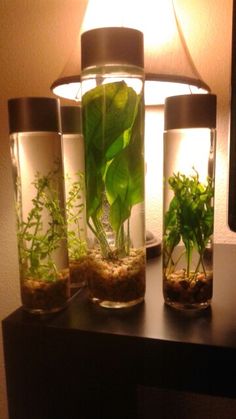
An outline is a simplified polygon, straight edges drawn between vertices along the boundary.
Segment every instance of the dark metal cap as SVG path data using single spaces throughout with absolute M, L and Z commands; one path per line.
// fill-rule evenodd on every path
M 88 67 L 97 65 L 114 64 L 133 65 L 142 68 L 144 67 L 144 54 L 143 33 L 135 29 L 120 27 L 107 27 L 101 28 L 93 29 L 83 33 L 81 36 L 81 66 L 82 70 Z
M 60 132 L 60 115 L 59 100 L 54 98 L 38 97 L 25 97 L 21 98 L 8 99 L 9 133 L 22 132 L 46 131 L 51 132 Z
M 164 123 L 164 130 L 187 128 L 216 128 L 216 111 L 217 99 L 216 95 L 212 94 L 190 94 L 188 95 L 183 95 L 168 97 L 165 102 L 164 115 L 165 122 Z
M 81 110 L 79 106 L 61 106 L 61 115 L 62 133 L 65 134 L 75 134 L 82 133 L 81 120 Z

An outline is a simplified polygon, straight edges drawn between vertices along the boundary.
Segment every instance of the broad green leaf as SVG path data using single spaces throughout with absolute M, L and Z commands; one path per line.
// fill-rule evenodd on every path
M 125 82 L 116 82 L 98 86 L 85 94 L 82 99 L 83 132 L 85 140 L 86 160 L 86 198 L 87 218 L 92 218 L 95 228 L 101 230 L 102 226 L 101 220 L 103 200 L 102 196 L 106 193 L 106 199 L 109 205 L 109 220 L 114 231 L 118 234 L 124 221 L 128 219 L 131 213 L 132 206 L 144 200 L 144 175 L 143 152 L 143 131 L 140 98 L 133 89 L 127 86 Z M 105 238 L 105 234 L 97 231 L 97 237 Z
M 137 104 L 137 95 L 133 89 L 127 86 L 125 82 L 121 81 L 121 82 L 110 83 L 98 86 L 85 94 L 82 99 L 83 131 L 86 143 L 91 146 L 101 150 L 105 154 L 107 150 L 122 133 L 132 125 L 135 111 Z
M 108 169 L 106 173 L 106 191 L 109 204 L 112 205 L 115 200 L 119 197 L 119 201 L 123 206 L 125 203 L 126 198 L 127 200 L 127 195 L 129 187 L 129 171 L 128 162 L 126 157 L 123 152 L 117 158 L 113 160 Z
M 95 156 L 92 154 L 87 154 L 86 164 L 87 168 L 86 169 L 86 202 L 87 218 L 89 219 L 98 209 L 102 205 L 101 195 L 103 191 L 103 185 L 102 176 L 96 164 Z
M 117 158 L 112 161 L 106 173 L 105 184 L 106 182 L 106 191 L 109 203 L 112 204 L 119 197 L 119 201 L 124 210 L 120 211 L 126 214 L 130 214 L 130 209 L 134 205 L 143 201 L 144 199 L 144 169 L 142 143 L 139 135 L 133 135 L 132 140 L 128 146 L 119 154 Z
M 120 200 L 119 196 L 113 203 L 110 208 L 110 221 L 113 228 L 116 233 L 117 234 L 118 234 L 122 224 L 124 223 L 124 221 L 128 219 L 130 215 L 130 211 L 131 209 L 128 205 L 124 205 L 124 203 L 120 201 Z
M 131 130 L 129 129 L 127 129 L 114 141 L 108 149 L 106 153 L 106 159 L 109 160 L 116 156 L 119 152 L 129 144 L 131 134 Z

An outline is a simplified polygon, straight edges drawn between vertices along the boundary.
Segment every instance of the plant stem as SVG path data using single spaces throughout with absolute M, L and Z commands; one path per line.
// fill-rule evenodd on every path
M 191 257 L 191 248 L 189 242 L 188 240 L 186 248 L 187 258 L 187 278 L 189 278 L 190 271 Z
M 102 224 L 96 217 L 92 217 L 95 229 L 93 228 L 89 222 L 88 223 L 89 226 L 97 238 L 100 244 L 102 252 L 104 256 L 104 257 L 108 257 L 108 256 L 111 252 L 111 250 L 106 237 Z
M 199 258 L 198 263 L 195 270 L 194 277 L 195 277 L 198 272 L 200 265 L 202 265 L 202 267 L 205 277 L 207 276 L 205 268 L 203 259 L 203 255 L 202 252 L 199 252 Z

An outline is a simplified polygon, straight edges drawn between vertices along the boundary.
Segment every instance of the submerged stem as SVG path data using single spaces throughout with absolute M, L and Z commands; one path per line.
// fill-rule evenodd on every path
M 107 241 L 106 235 L 103 228 L 102 223 L 95 217 L 93 217 L 93 223 L 95 228 L 92 227 L 90 223 L 88 224 L 91 229 L 97 238 L 101 247 L 102 253 L 104 257 L 109 257 L 107 256 L 111 253 L 111 249 Z

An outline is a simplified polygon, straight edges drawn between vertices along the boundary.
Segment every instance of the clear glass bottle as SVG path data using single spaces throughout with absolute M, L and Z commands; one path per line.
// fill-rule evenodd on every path
M 212 299 L 213 285 L 213 239 L 214 217 L 214 190 L 216 123 L 216 96 L 212 94 L 193 94 L 166 98 L 165 106 L 164 157 L 164 196 L 163 255 L 163 289 L 164 299 L 167 304 L 177 309 L 196 310 L 208 307 Z
M 82 85 L 82 122 L 85 148 L 86 207 L 89 243 L 90 244 L 87 257 L 86 272 L 90 298 L 94 302 L 104 307 L 121 308 L 135 305 L 143 301 L 145 292 L 145 224 L 144 201 L 144 105 L 143 92 L 144 78 L 143 63 L 144 59 L 143 44 L 143 34 L 138 30 L 117 27 L 94 29 L 83 33 L 81 37 L 82 65 L 81 81 Z
M 40 97 L 11 98 L 8 103 L 10 142 L 16 205 L 18 249 L 22 305 L 24 309 L 32 313 L 43 314 L 55 312 L 65 307 L 70 296 L 70 286 L 67 249 L 62 162 L 59 101 L 55 99 Z
M 82 273 L 80 267 L 87 253 L 86 219 L 85 202 L 84 167 L 84 142 L 82 133 L 81 112 L 81 108 L 78 106 L 61 106 L 62 140 L 63 159 L 65 186 L 66 210 L 67 222 L 68 248 L 71 287 L 76 288 L 82 287 L 86 284 L 84 275 Z

